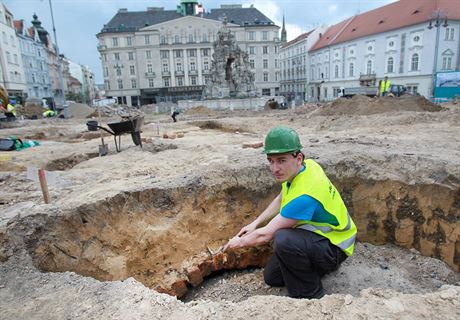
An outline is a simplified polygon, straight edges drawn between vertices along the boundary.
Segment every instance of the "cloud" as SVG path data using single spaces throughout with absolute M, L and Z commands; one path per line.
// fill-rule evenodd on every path
M 328 11 L 331 15 L 331 13 L 335 13 L 336 12 L 338 8 L 337 4 L 330 4 L 328 7 Z
M 252 5 L 260 11 L 277 25 L 281 28 L 282 26 L 283 13 L 281 9 L 278 5 L 278 3 L 272 0 L 255 0 L 251 1 L 242 3 L 244 7 L 248 7 Z M 293 39 L 299 35 L 304 31 L 302 27 L 296 24 L 286 23 L 287 39 L 289 41 Z

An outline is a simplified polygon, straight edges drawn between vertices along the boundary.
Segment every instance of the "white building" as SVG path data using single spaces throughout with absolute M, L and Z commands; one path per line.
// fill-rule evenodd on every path
M 297 104 L 301 104 L 305 99 L 305 91 L 308 81 L 308 51 L 318 40 L 321 33 L 325 31 L 325 26 L 302 34 L 290 41 L 282 45 L 279 52 L 280 68 L 280 95 L 282 95 L 289 101 L 295 100 Z
M 378 82 L 386 76 L 395 84 L 405 85 L 410 92 L 420 94 L 428 98 L 432 97 L 435 72 L 460 70 L 460 40 L 460 2 L 456 0 L 422 1 L 401 0 L 385 6 L 349 18 L 329 28 L 309 52 L 309 84 L 307 90 L 307 100 L 314 101 L 335 99 L 341 87 L 378 86 Z
M 116 15 L 106 24 L 98 35 L 99 45 L 106 93 L 108 97 L 114 96 L 128 105 L 137 105 L 163 101 L 176 101 L 181 99 L 200 98 L 209 73 L 213 51 L 213 43 L 224 18 L 228 19 L 228 27 L 234 32 L 238 46 L 249 53 L 249 60 L 255 74 L 255 84 L 259 94 L 276 95 L 279 91 L 279 78 L 278 51 L 280 45 L 279 36 L 279 27 L 254 7 L 244 8 L 240 5 L 224 5 L 205 14 L 196 1 L 182 1 L 177 11 L 167 10 L 160 8 L 149 8 L 143 12 L 129 12 L 125 9 L 120 9 Z
M 7 89 L 10 96 L 15 96 L 20 99 L 24 98 L 27 92 L 20 46 L 13 23 L 13 15 L 4 5 L 2 1 L 0 1 L 0 39 L 1 43 L 0 48 L 0 85 Z

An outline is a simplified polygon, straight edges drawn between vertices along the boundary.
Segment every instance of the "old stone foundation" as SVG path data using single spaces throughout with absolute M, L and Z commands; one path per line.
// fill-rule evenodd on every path
M 265 169 L 235 172 L 226 172 L 229 176 L 225 183 L 213 185 L 198 179 L 176 187 L 160 187 L 124 193 L 53 216 L 41 215 L 25 218 L 11 225 L 7 235 L 2 235 L 2 242 L 7 242 L 19 229 L 31 229 L 27 233 L 26 247 L 36 266 L 42 271 L 53 272 L 71 271 L 101 280 L 118 280 L 133 277 L 149 287 L 182 298 L 190 286 L 197 286 L 207 277 L 218 271 L 263 266 L 272 252 L 269 246 L 212 255 L 207 248 L 216 249 L 264 209 L 279 190 L 273 183 L 269 174 Z M 458 273 L 460 264 L 460 191 L 440 185 L 410 185 L 397 181 L 373 181 L 358 179 L 337 179 L 331 177 L 341 193 L 359 230 L 358 240 L 375 244 L 393 243 L 406 248 L 415 248 L 424 255 L 437 258 L 445 262 Z

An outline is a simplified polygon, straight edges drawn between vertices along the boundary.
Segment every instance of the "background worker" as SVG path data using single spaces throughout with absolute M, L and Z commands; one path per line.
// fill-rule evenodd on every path
M 265 150 L 271 171 L 277 182 L 282 183 L 282 190 L 267 208 L 251 223 L 243 228 L 224 246 L 223 250 L 259 245 L 274 240 L 274 252 L 264 269 L 264 281 L 271 286 L 286 286 L 290 297 L 299 298 L 321 298 L 324 294 L 321 280 L 322 276 L 337 269 L 344 260 L 353 253 L 357 229 L 347 210 L 339 193 L 327 177 L 319 164 L 309 158 L 305 160 L 298 134 L 292 129 L 282 125 L 271 129 L 265 140 Z M 267 225 L 257 228 L 265 220 L 270 220 Z
M 50 109 L 49 109 L 42 113 L 43 118 L 47 118 L 54 117 L 56 114 L 56 112 Z
M 386 96 L 388 94 L 391 82 L 388 78 L 389 77 L 385 76 L 384 80 L 379 82 L 379 87 L 380 96 Z
M 0 102 L 0 108 L 4 113 L 7 118 L 7 121 L 11 121 L 16 119 L 17 115 L 16 110 L 14 106 L 14 101 L 10 100 L 6 107 L 3 104 L 3 102 Z
M 173 122 L 177 122 L 176 116 L 179 115 L 180 112 L 177 110 L 173 110 L 172 114 L 171 115 L 171 116 L 173 120 Z

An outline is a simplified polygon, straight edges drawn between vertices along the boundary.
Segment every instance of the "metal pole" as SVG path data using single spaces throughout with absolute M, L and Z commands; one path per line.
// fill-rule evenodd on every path
M 67 118 L 69 117 L 68 112 L 68 107 L 65 100 L 64 88 L 64 84 L 61 64 L 63 60 L 64 59 L 60 60 L 60 57 L 58 45 L 56 31 L 54 20 L 52 5 L 51 0 L 49 0 L 50 11 L 51 15 L 53 32 L 54 36 L 56 52 L 57 66 L 59 80 L 59 84 L 61 89 L 60 100 L 61 100 L 61 104 L 64 110 L 64 117 Z

